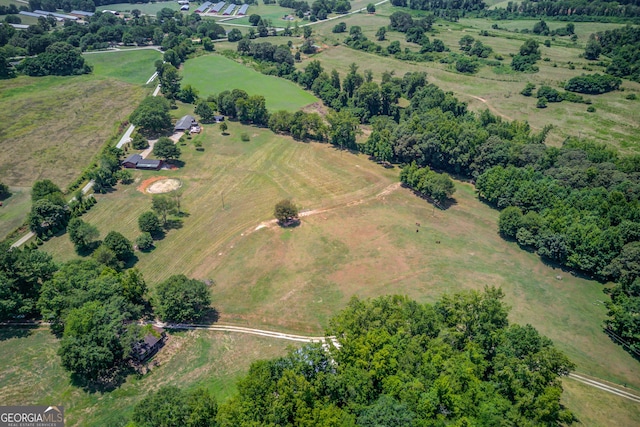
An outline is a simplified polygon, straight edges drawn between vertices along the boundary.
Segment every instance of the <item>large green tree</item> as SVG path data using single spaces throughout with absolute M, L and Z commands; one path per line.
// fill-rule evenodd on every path
M 138 221 L 139 229 L 143 232 L 147 232 L 153 235 L 161 232 L 161 226 L 160 221 L 158 217 L 154 212 L 150 211 L 146 211 L 139 216 Z
M 133 255 L 133 247 L 131 241 L 130 241 L 120 233 L 115 231 L 110 231 L 106 236 L 103 241 L 102 245 L 111 250 L 115 253 L 116 257 L 119 261 L 126 261 L 130 259 Z
M 139 338 L 139 326 L 135 323 L 125 323 L 127 316 L 121 312 L 119 305 L 112 301 L 106 304 L 99 301 L 90 301 L 80 307 L 71 310 L 66 317 L 63 335 L 58 352 L 64 368 L 70 371 L 80 379 L 86 381 L 96 381 L 105 382 L 111 380 L 115 370 L 121 367 L 131 352 L 131 347 Z
M 99 231 L 94 225 L 85 222 L 79 218 L 72 218 L 67 226 L 67 230 L 70 239 L 78 252 L 83 252 L 90 248 L 91 246 L 99 236 Z
M 217 427 L 216 417 L 218 409 L 216 400 L 207 389 L 200 388 L 187 392 L 175 386 L 163 386 L 157 392 L 152 392 L 135 406 L 132 419 L 135 427 Z
M 179 148 L 169 137 L 160 137 L 154 146 L 153 151 L 154 156 L 167 160 L 178 159 L 182 153 Z
M 152 134 L 156 134 L 168 131 L 172 128 L 172 122 L 169 114 L 170 108 L 169 103 L 164 97 L 146 97 L 130 116 L 130 122 L 141 128 L 139 131 L 147 135 Z
M 42 285 L 48 281 L 54 274 L 57 268 L 49 254 L 38 250 L 11 248 L 8 243 L 1 243 L 0 248 L 0 320 L 8 320 L 17 316 L 33 316 L 36 312 L 36 305 Z
M 58 229 L 64 226 L 68 219 L 69 213 L 67 209 L 46 199 L 42 199 L 33 203 L 30 213 L 27 220 L 28 221 L 30 230 L 40 236 L 50 231 Z
M 298 218 L 298 208 L 291 199 L 285 199 L 278 202 L 275 206 L 274 211 L 274 215 L 280 224 L 285 224 L 289 222 Z
M 211 303 L 211 299 L 209 290 L 204 282 L 194 279 L 190 279 L 183 275 L 174 275 L 157 285 L 155 294 L 152 299 L 154 310 L 157 316 L 164 321 L 175 322 L 187 322 L 197 320 L 203 316 Z
M 92 71 L 91 67 L 86 63 L 79 49 L 65 42 L 57 42 L 48 46 L 44 52 L 35 57 L 28 58 L 21 62 L 18 66 L 19 71 L 31 76 L 59 75 L 60 76 L 85 74 Z
M 152 210 L 159 215 L 162 219 L 162 224 L 165 225 L 167 224 L 167 216 L 176 212 L 177 210 L 177 204 L 174 198 L 164 195 L 154 195 L 152 198 Z
M 358 118 L 348 111 L 344 110 L 339 112 L 329 114 L 327 117 L 330 127 L 329 128 L 329 138 L 331 143 L 341 148 L 354 149 L 356 148 L 356 136 L 360 131 Z

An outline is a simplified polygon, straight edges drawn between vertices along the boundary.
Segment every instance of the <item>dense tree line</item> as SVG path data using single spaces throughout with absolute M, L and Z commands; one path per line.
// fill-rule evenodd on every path
M 6 60 L 13 57 L 38 55 L 38 57 L 26 59 L 20 67 L 29 75 L 61 74 L 66 75 L 90 71 L 75 48 L 82 51 L 105 48 L 112 44 L 121 43 L 128 45 L 159 45 L 165 52 L 165 60 L 177 67 L 194 49 L 191 40 L 195 36 L 202 39 L 203 47 L 213 50 L 213 45 L 210 40 L 226 36 L 225 30 L 213 21 L 203 21 L 197 13 L 186 15 L 168 8 L 160 9 L 155 18 L 138 14 L 128 20 L 109 13 L 98 13 L 87 19 L 87 26 L 67 19 L 61 26 L 52 18 L 39 18 L 38 24 L 29 26 L 28 29 L 19 31 L 8 25 L 0 25 L 0 78 L 10 77 L 13 70 Z
M 220 406 L 216 419 L 219 426 L 254 425 L 327 425 L 360 426 L 400 425 L 405 426 L 434 425 L 564 425 L 573 423 L 573 414 L 559 403 L 562 390 L 560 377 L 568 374 L 574 365 L 545 338 L 531 326 L 510 325 L 507 319 L 508 310 L 501 300 L 503 296 L 501 290 L 490 288 L 483 293 L 471 292 L 445 296 L 433 305 L 423 305 L 400 296 L 387 296 L 368 301 L 353 299 L 344 310 L 332 319 L 326 335 L 336 335 L 341 347 L 331 346 L 329 352 L 317 344 L 290 351 L 287 356 L 273 360 L 253 362 L 247 376 L 239 381 L 237 394 Z
M 581 93 L 590 94 L 600 94 L 616 90 L 618 90 L 622 82 L 622 79 L 608 75 L 601 75 L 597 73 L 590 75 L 582 75 L 571 78 L 565 85 L 565 90 Z
M 430 11 L 440 18 L 455 21 L 460 17 L 469 12 L 477 12 L 485 9 L 486 5 L 483 0 L 402 0 L 392 0 L 391 3 L 395 6 L 408 7 L 415 10 L 426 10 Z
M 440 206 L 455 193 L 455 187 L 451 178 L 446 174 L 441 174 L 431 170 L 427 167 L 419 167 L 414 161 L 410 164 L 402 168 L 400 175 L 400 181 L 404 184 L 421 194 L 431 198 Z
M 596 0 L 545 0 L 541 1 L 527 0 L 520 2 L 508 2 L 506 7 L 493 10 L 486 10 L 482 12 L 484 16 L 498 17 L 502 19 L 506 19 L 515 18 L 519 16 L 526 17 L 536 17 L 540 16 L 557 17 L 566 17 L 578 20 L 582 17 L 588 16 L 597 17 L 612 17 L 635 18 L 640 16 L 640 3 L 636 0 L 620 0 L 616 1 Z
M 44 52 L 32 58 L 27 58 L 18 65 L 17 70 L 29 76 L 37 76 L 58 75 L 62 76 L 86 74 L 91 73 L 92 69 L 85 61 L 81 54 L 80 50 L 65 42 L 56 42 L 46 47 Z
M 627 26 L 625 27 L 592 34 L 585 50 L 585 58 L 593 60 L 598 59 L 601 53 L 610 57 L 611 61 L 607 67 L 606 72 L 617 77 L 626 78 L 640 83 L 640 28 L 633 26 Z

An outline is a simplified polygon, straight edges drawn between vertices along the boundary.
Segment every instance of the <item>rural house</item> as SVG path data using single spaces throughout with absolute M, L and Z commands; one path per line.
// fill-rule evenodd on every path
M 159 170 L 163 164 L 161 160 L 148 159 L 144 159 L 140 154 L 133 154 L 128 157 L 121 163 L 123 167 L 127 168 L 131 168 L 149 170 Z
M 178 120 L 175 126 L 175 131 L 181 131 L 190 130 L 192 126 L 197 126 L 197 122 L 195 118 L 193 116 L 189 115 L 185 115 L 185 116 Z
M 153 332 L 146 334 L 142 341 L 137 342 L 133 347 L 133 358 L 138 362 L 143 362 L 147 360 L 157 353 L 159 349 L 163 346 L 166 339 L 166 334 L 164 329 L 154 326 L 153 327 Z

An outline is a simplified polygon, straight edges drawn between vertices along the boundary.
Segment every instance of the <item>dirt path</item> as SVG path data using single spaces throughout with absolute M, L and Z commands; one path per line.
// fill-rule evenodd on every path
M 357 206 L 373 199 L 382 199 L 396 190 L 401 187 L 401 183 L 397 182 L 388 186 L 381 192 L 373 196 L 359 199 L 325 208 L 314 209 L 300 212 L 298 216 L 301 218 L 328 212 L 341 208 Z M 261 229 L 273 227 L 277 225 L 277 219 L 271 219 L 273 220 L 264 221 L 255 227 L 252 227 L 240 235 L 245 236 Z
M 594 380 L 575 373 L 570 373 L 568 377 L 577 381 L 590 386 L 619 396 L 630 400 L 637 403 L 640 403 L 640 396 L 629 392 L 620 388 L 611 386 L 600 381 Z
M 467 95 L 485 104 L 490 111 L 495 114 L 501 117 L 510 121 L 514 121 L 513 120 L 512 118 L 501 113 L 490 104 L 484 98 L 472 95 Z
M 335 340 L 335 337 L 312 336 L 305 336 L 294 334 L 290 334 L 260 329 L 222 324 L 208 325 L 190 324 L 154 323 L 155 326 L 171 329 L 185 329 L 189 330 L 204 329 L 213 331 L 234 332 L 269 337 L 291 341 L 311 343 L 324 343 L 328 339 Z

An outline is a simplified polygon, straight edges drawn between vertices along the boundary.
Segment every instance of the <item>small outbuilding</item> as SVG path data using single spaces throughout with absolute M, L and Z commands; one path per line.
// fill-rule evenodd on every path
M 225 120 L 225 117 L 221 115 L 215 115 L 213 116 L 216 123 L 219 123 Z
M 189 115 L 185 115 L 185 116 L 178 120 L 174 128 L 176 132 L 177 131 L 181 131 L 190 130 L 192 126 L 196 126 L 198 124 L 196 120 L 193 116 Z

